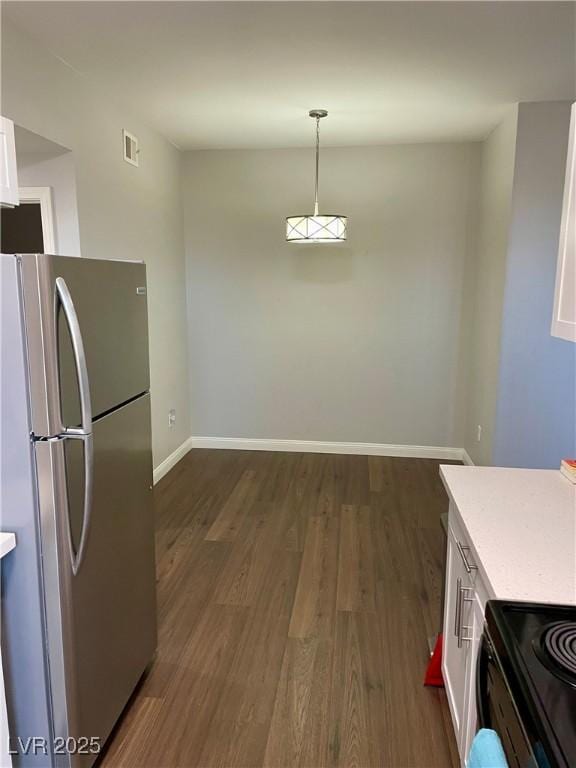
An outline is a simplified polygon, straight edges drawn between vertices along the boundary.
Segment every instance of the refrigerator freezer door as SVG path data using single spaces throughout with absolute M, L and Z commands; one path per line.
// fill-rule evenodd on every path
M 70 295 L 81 333 L 86 360 L 93 419 L 149 390 L 149 380 L 146 284 L 146 272 L 144 263 L 42 255 L 21 255 L 21 267 L 31 384 L 32 423 L 34 435 L 55 436 L 67 427 L 78 427 L 81 423 L 81 407 L 78 371 L 71 342 L 69 318 L 64 310 L 58 288 L 58 277 Z
M 97 737 L 103 745 L 140 677 L 153 656 L 156 644 L 156 619 L 153 522 L 151 498 L 152 466 L 150 444 L 150 395 L 143 395 L 95 422 L 93 428 L 93 491 L 91 521 L 83 560 L 77 572 L 73 571 L 74 537 L 82 526 L 81 518 L 83 506 L 84 441 L 67 439 L 35 444 L 39 452 L 49 443 L 64 467 L 65 503 L 56 505 L 56 540 L 60 543 L 59 557 L 62 622 L 65 637 L 71 637 L 65 657 L 66 689 L 68 693 L 69 735 L 75 737 Z M 72 765 L 90 766 L 95 755 L 77 755 L 71 758 Z M 57 608 L 46 594 L 48 612 Z M 53 701 L 55 711 L 61 711 L 63 706 Z

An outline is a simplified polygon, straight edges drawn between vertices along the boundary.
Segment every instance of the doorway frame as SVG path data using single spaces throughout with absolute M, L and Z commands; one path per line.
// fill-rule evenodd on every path
M 44 252 L 50 254 L 56 254 L 56 244 L 52 190 L 50 186 L 40 187 L 24 186 L 26 187 L 19 187 L 19 200 L 20 204 L 25 204 L 36 203 L 40 205 Z

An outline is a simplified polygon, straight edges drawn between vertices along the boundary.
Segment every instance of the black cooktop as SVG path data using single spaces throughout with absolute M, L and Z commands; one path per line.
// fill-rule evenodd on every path
M 513 697 L 535 754 L 541 765 L 576 766 L 576 606 L 569 606 L 500 601 L 488 601 L 486 609 L 486 622 L 490 638 L 504 671 Z

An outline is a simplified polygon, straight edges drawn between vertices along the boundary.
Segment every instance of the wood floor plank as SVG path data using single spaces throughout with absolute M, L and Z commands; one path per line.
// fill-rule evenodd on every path
M 325 517 L 310 517 L 308 524 L 299 580 L 288 634 L 290 638 L 329 637 L 333 631 L 337 578 L 338 548 L 338 536 L 339 522 L 337 518 Z
M 410 525 L 406 523 L 399 505 L 389 501 L 383 506 L 374 501 L 371 506 L 374 556 L 374 562 L 377 578 L 388 582 L 393 581 L 399 584 L 403 584 L 407 581 L 413 583 L 415 578 L 413 565 L 411 559 L 412 551 L 408 536 Z
M 243 524 L 231 549 L 227 562 L 217 582 L 215 592 L 215 602 L 222 604 L 253 605 L 259 594 L 269 586 L 264 581 L 270 563 L 277 555 L 278 550 L 282 548 L 282 543 L 288 533 L 290 522 L 287 508 L 270 503 L 256 503 L 256 508 Z
M 171 573 L 171 583 L 158 591 L 158 647 L 156 661 L 166 665 L 178 665 L 197 626 L 207 606 L 212 601 L 216 582 L 226 562 L 229 550 L 227 544 L 200 541 L 191 547 L 177 569 Z M 164 679 L 164 672 L 158 679 L 156 663 L 143 685 L 153 687 L 155 691 Z
M 375 456 L 368 456 L 369 480 L 370 490 L 373 492 L 381 492 L 383 484 L 382 465 L 381 457 Z
M 266 586 L 260 592 L 258 599 L 247 615 L 245 626 L 237 645 L 223 692 L 208 731 L 199 763 L 204 766 L 260 766 L 263 762 L 287 638 L 288 626 L 297 583 L 300 561 L 299 553 L 281 551 L 270 561 L 266 576 Z
M 413 542 L 415 567 L 415 590 L 419 596 L 426 633 L 429 638 L 435 637 L 440 630 L 442 619 L 439 606 L 441 605 L 443 584 L 443 574 L 445 555 L 446 539 L 442 530 L 439 526 L 426 531 L 421 527 L 409 533 Z
M 375 574 L 373 560 L 373 545 L 370 508 L 345 505 L 341 507 L 337 592 L 337 611 L 375 611 Z
M 236 537 L 239 527 L 256 495 L 258 489 L 256 479 L 256 474 L 254 470 L 247 470 L 242 473 L 241 478 L 235 486 L 206 535 L 206 541 L 233 541 Z
M 338 455 L 330 454 L 324 456 L 324 460 L 321 470 L 321 476 L 318 487 L 318 493 L 314 500 L 314 506 L 311 511 L 311 515 L 327 515 L 338 516 L 339 514 L 343 496 L 343 475 Z
M 396 459 L 390 457 L 378 456 L 369 456 L 368 461 L 369 479 L 370 491 L 381 495 L 386 496 L 394 492 L 393 466 Z
M 138 695 L 126 713 L 122 729 L 112 743 L 106 754 L 106 764 L 124 768 L 139 765 L 143 766 L 148 764 L 150 734 L 153 733 L 164 703 L 162 699 Z
M 350 455 L 342 457 L 346 460 L 345 481 L 343 491 L 342 503 L 349 505 L 369 505 L 371 500 L 369 474 L 368 457 L 360 455 Z
M 330 737 L 330 765 L 351 768 L 362 768 L 371 764 L 371 743 L 367 737 L 369 720 L 368 707 L 368 696 L 366 688 L 363 652 L 360 642 L 357 615 L 346 612 L 337 615 L 334 647 L 330 719 L 331 732 Z
M 358 516 L 357 507 L 344 505 L 341 509 L 339 553 L 337 587 L 337 611 L 349 611 L 358 610 L 361 598 L 359 573 L 360 569 L 360 555 L 358 523 Z
M 306 768 L 313 766 L 320 768 L 327 765 L 328 733 L 327 704 L 331 682 L 330 675 L 332 652 L 332 641 L 309 637 L 304 639 L 289 638 L 286 645 L 263 764 L 268 768 Z
M 329 751 L 330 725 L 328 716 L 332 685 L 334 641 L 322 639 L 317 641 L 312 689 L 308 703 L 306 724 L 302 746 L 300 763 L 302 767 L 315 766 L 321 767 L 329 764 Z
M 217 606 L 212 604 L 207 606 L 188 642 L 183 654 L 180 658 L 178 674 L 172 678 L 165 692 L 164 703 L 156 724 L 154 741 L 149 743 L 148 766 L 200 766 L 199 758 L 212 720 L 224 692 L 226 679 L 234 657 L 237 639 L 244 629 L 246 618 L 246 610 L 235 606 Z
M 380 626 L 381 616 L 377 613 L 362 612 L 353 615 L 353 619 L 362 666 L 362 671 L 365 690 L 362 700 L 366 710 L 365 720 L 366 726 L 365 740 L 369 754 L 367 766 L 394 766 L 393 757 L 390 748 L 389 733 L 395 729 L 393 692 L 388 684 L 388 667 L 393 662 L 383 645 Z
M 377 598 L 381 645 L 381 654 L 384 666 L 386 699 L 385 706 L 387 730 L 386 736 L 391 766 L 428 766 L 432 768 L 440 768 L 451 765 L 452 758 L 437 689 L 423 687 L 424 671 L 429 658 L 425 628 L 418 599 L 412 594 L 384 582 L 379 582 Z
M 298 467 L 298 461 L 300 454 L 295 453 L 273 452 L 269 453 L 265 452 L 259 452 L 260 455 L 268 457 L 268 461 L 266 465 L 260 465 L 258 468 L 259 485 L 258 500 L 264 502 L 272 502 L 277 500 L 286 496 Z
M 165 604 L 164 593 L 170 590 L 173 582 L 178 580 L 183 569 L 194 555 L 195 550 L 200 546 L 199 542 L 203 540 L 206 528 L 194 520 L 187 526 L 179 528 L 165 528 L 157 532 L 155 539 L 156 547 L 156 579 L 159 603 Z
M 216 456 L 209 456 L 210 452 L 200 449 L 186 455 L 153 489 L 156 513 L 156 529 L 186 527 L 199 514 L 206 514 L 208 504 L 213 505 L 208 509 L 208 513 L 219 510 L 223 505 L 240 478 L 246 462 L 242 462 L 241 452 L 231 451 L 222 451 Z

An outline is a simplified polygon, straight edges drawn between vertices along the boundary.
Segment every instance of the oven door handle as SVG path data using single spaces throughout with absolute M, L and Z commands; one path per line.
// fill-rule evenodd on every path
M 490 728 L 491 726 L 488 697 L 488 665 L 491 658 L 491 645 L 484 632 L 479 646 L 476 670 L 476 705 L 479 728 Z

